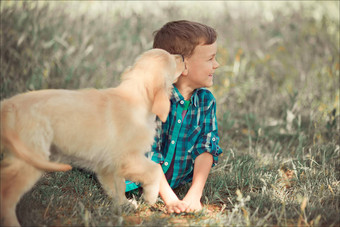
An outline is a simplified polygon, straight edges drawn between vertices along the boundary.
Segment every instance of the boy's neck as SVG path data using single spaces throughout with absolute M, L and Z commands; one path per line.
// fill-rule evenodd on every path
M 195 89 L 192 88 L 182 83 L 178 83 L 178 82 L 174 84 L 180 93 L 184 98 L 186 100 L 190 100 L 191 97 Z

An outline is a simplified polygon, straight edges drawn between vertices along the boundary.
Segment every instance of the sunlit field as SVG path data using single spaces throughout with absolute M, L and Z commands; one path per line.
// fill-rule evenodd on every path
M 183 19 L 192 20 L 210 25 L 218 31 L 218 51 L 217 60 L 221 66 L 216 72 L 214 86 L 210 89 L 216 97 L 220 142 L 223 153 L 209 176 L 202 200 L 204 208 L 201 212 L 186 214 L 167 214 L 161 198 L 154 207 L 147 205 L 142 199 L 139 192 L 127 193 L 128 197 L 137 201 L 138 209 L 117 206 L 103 191 L 94 174 L 78 168 L 66 173 L 47 173 L 32 190 L 23 197 L 17 209 L 19 220 L 22 225 L 35 226 L 123 226 L 127 225 L 160 226 L 340 226 L 340 170 L 339 41 L 339 1 L 301 2 L 267 1 L 263 2 L 247 1 L 206 2 L 184 1 L 155 1 L 99 2 L 95 1 L 73 2 L 50 1 L 44 2 L 1 1 L 1 100 L 22 92 L 33 90 L 56 88 L 68 89 L 113 87 L 119 85 L 121 72 L 131 64 L 138 55 L 152 47 L 153 32 L 169 21 Z M 182 198 L 190 186 L 189 184 L 176 189 L 176 193 Z

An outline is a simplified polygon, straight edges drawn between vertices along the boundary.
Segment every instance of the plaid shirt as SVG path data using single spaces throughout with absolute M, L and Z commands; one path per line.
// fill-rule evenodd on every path
M 186 114 L 182 119 L 182 113 L 184 109 L 184 99 L 175 86 L 174 87 L 171 99 L 171 108 L 166 122 L 164 124 L 157 118 L 157 127 L 155 139 L 151 152 L 146 153 L 148 157 L 155 162 L 161 164 L 164 173 L 166 173 L 173 161 L 173 173 L 171 179 L 168 179 L 170 186 L 173 188 L 191 181 L 193 176 L 194 162 L 197 156 L 205 152 L 209 152 L 213 157 L 213 166 L 218 162 L 218 156 L 223 152 L 218 145 L 219 140 L 218 133 L 216 113 L 216 100 L 210 91 L 204 88 L 196 89 L 191 97 L 191 101 Z M 126 191 L 133 190 L 139 186 L 127 180 L 127 186 Z

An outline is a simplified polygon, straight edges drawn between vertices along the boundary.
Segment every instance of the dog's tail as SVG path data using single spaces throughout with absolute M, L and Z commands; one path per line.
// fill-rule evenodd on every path
M 45 171 L 68 171 L 72 169 L 71 165 L 65 164 L 52 162 L 47 160 L 40 156 L 38 156 L 31 152 L 29 152 L 29 150 L 22 142 L 19 138 L 19 136 L 14 132 L 10 130 L 6 130 L 6 132 L 2 131 L 1 134 L 1 142 L 13 152 L 16 156 L 38 169 Z

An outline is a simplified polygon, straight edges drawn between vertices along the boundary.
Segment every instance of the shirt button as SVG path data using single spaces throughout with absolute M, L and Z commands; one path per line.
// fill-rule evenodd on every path
M 181 99 L 180 104 L 184 104 L 184 101 L 182 100 Z
M 167 166 L 168 166 L 168 162 L 165 162 L 164 165 Z
M 212 138 L 212 142 L 213 141 L 217 140 L 214 138 L 216 137 Z
M 172 139 L 171 144 L 175 144 L 175 141 L 173 140 Z
M 181 123 L 181 120 L 180 119 L 176 122 Z

